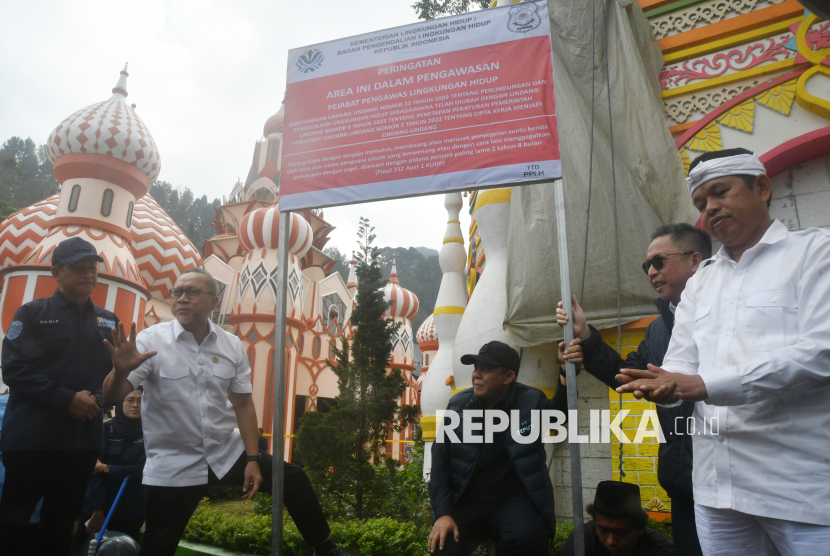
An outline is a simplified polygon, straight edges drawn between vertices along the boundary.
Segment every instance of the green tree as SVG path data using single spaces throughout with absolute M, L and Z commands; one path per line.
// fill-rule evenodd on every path
M 53 167 L 45 145 L 38 146 L 31 138 L 25 139 L 18 137 L 12 137 L 5 141 L 0 149 L 0 199 L 9 203 L 17 209 L 25 208 L 60 191 L 60 185 L 53 175 Z
M 297 436 L 297 448 L 309 475 L 329 508 L 339 508 L 339 514 L 363 519 L 381 514 L 389 474 L 399 465 L 388 456 L 386 438 L 390 430 L 398 430 L 417 421 L 418 406 L 400 406 L 399 400 L 407 384 L 399 369 L 387 370 L 390 358 L 390 339 L 400 326 L 383 316 L 389 305 L 384 299 L 381 287 L 385 284 L 379 265 L 378 249 L 373 246 L 375 236 L 368 220 L 361 217 L 358 234 L 360 250 L 356 257 L 359 287 L 355 306 L 350 319 L 354 332 L 351 341 L 344 341 L 342 349 L 334 349 L 334 361 L 326 361 L 337 377 L 339 392 L 335 407 L 326 412 L 307 412 L 302 416 Z
M 465 13 L 476 7 L 484 9 L 490 6 L 490 0 L 419 0 L 411 6 L 416 12 L 419 19 L 425 20 L 429 20 L 445 16 Z
M 212 224 L 215 218 L 216 208 L 220 203 L 218 198 L 209 203 L 207 194 L 197 199 L 189 187 L 175 186 L 165 181 L 157 181 L 150 185 L 149 193 L 200 251 L 204 253 L 204 242 L 217 233 Z

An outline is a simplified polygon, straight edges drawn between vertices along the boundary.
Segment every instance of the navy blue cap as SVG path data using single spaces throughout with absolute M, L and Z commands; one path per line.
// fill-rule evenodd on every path
M 60 263 L 67 266 L 72 265 L 86 258 L 93 258 L 99 262 L 104 262 L 104 259 L 98 255 L 96 248 L 89 242 L 79 237 L 73 237 L 59 243 L 55 249 L 52 256 L 52 264 Z
M 483 364 L 500 367 L 504 367 L 513 371 L 518 375 L 521 358 L 517 351 L 505 343 L 498 341 L 491 341 L 481 347 L 478 354 L 468 354 L 461 357 L 461 363 L 465 365 L 469 365 L 473 364 L 477 361 Z

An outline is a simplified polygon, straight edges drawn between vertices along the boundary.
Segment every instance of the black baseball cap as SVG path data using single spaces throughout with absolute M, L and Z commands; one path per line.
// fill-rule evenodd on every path
M 635 518 L 644 512 L 641 505 L 640 490 L 638 485 L 624 482 L 608 480 L 600 482 L 597 486 L 593 506 L 595 512 L 610 518 Z
M 67 266 L 72 265 L 86 258 L 93 258 L 99 262 L 104 262 L 104 259 L 98 255 L 96 248 L 89 242 L 79 237 L 73 237 L 59 243 L 55 249 L 52 256 L 52 264 L 60 263 Z
M 505 343 L 498 341 L 491 341 L 481 347 L 478 354 L 469 354 L 461 356 L 461 363 L 467 365 L 473 365 L 476 361 L 487 365 L 504 367 L 514 371 L 518 375 L 521 359 L 517 351 Z

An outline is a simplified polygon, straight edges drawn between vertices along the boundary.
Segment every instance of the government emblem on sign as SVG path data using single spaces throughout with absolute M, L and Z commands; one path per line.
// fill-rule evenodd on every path
M 511 8 L 508 13 L 508 21 L 507 26 L 510 31 L 518 33 L 526 33 L 537 28 L 541 23 L 541 18 L 538 13 L 538 9 L 535 3 L 530 2 L 516 5 Z
M 297 67 L 300 72 L 305 73 L 313 72 L 320 68 L 324 60 L 324 55 L 319 49 L 309 48 L 300 54 L 297 61 Z

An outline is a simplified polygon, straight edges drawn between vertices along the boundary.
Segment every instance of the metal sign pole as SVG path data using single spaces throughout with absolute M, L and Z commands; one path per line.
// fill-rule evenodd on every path
M 564 310 L 570 319 L 564 329 L 564 344 L 568 347 L 574 338 L 571 295 L 564 196 L 562 179 L 554 182 L 561 289 L 561 297 Z M 573 512 L 573 529 L 575 556 L 585 556 L 581 466 L 580 443 L 570 442 L 570 454 Z M 566 361 L 566 377 L 568 392 L 568 409 L 576 411 L 578 402 L 575 364 Z M 576 434 L 578 423 L 569 420 L 569 428 Z
M 273 425 L 272 430 L 272 533 L 271 552 L 272 556 L 282 556 L 283 522 L 284 447 L 285 372 L 285 345 L 288 286 L 289 247 L 289 239 L 291 228 L 291 212 L 280 212 L 280 230 L 278 250 L 278 277 L 275 316 L 274 346 L 272 358 L 273 379 L 272 404 Z

